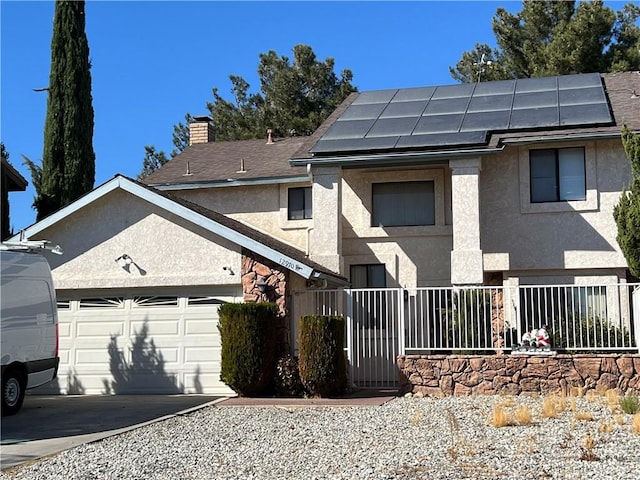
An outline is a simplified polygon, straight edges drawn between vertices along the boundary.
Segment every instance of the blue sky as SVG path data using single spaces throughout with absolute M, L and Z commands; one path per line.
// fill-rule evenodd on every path
M 92 92 L 95 115 L 94 148 L 96 155 L 96 187 L 119 173 L 135 178 L 141 169 L 145 145 L 153 145 L 168 152 L 172 149 L 172 128 L 188 112 L 194 115 L 207 113 L 206 102 L 212 100 L 211 88 L 217 87 L 222 95 L 229 97 L 229 74 L 242 75 L 250 84 L 253 91 L 259 88 L 257 69 L 260 53 L 274 50 L 281 55 L 292 56 L 292 46 L 302 43 L 312 46 L 319 59 L 334 57 L 337 72 L 349 67 L 354 74 L 353 83 L 360 91 L 454 83 L 447 69 L 477 42 L 494 44 L 490 21 L 499 5 L 513 12 L 521 10 L 521 2 L 456 1 L 440 2 L 303 2 L 137 1 L 88 1 L 86 5 L 86 28 L 92 65 Z M 0 5 L 1 35 L 0 105 L 1 109 L 0 137 L 10 155 L 10 161 L 31 184 L 29 172 L 22 163 L 22 153 L 35 161 L 41 160 L 47 94 L 32 91 L 48 85 L 54 1 L 2 1 Z M 16 232 L 35 222 L 35 212 L 31 206 L 35 193 L 30 184 L 27 191 L 10 193 L 11 224 Z M 620 9 L 624 2 L 607 2 L 612 8 Z

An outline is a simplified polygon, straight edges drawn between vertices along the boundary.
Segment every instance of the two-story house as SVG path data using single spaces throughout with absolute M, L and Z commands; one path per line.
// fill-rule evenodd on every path
M 312 136 L 217 143 L 208 118 L 197 116 L 191 127 L 191 146 L 140 183 L 118 175 L 80 200 L 25 230 L 26 239 L 48 239 L 63 246 L 67 255 L 52 260 L 62 319 L 61 346 L 68 353 L 63 359 L 61 390 L 94 393 L 129 391 L 176 391 L 225 392 L 219 380 L 219 345 L 215 325 L 216 305 L 225 301 L 277 300 L 294 341 L 296 320 L 290 317 L 292 291 L 320 292 L 341 287 L 399 289 L 412 309 L 426 311 L 417 291 L 434 287 L 549 285 L 611 285 L 627 282 L 626 262 L 617 244 L 613 208 L 630 179 L 630 167 L 619 136 L 622 124 L 640 132 L 640 76 L 637 71 L 611 74 L 591 74 L 353 93 Z M 396 307 L 399 301 L 385 295 L 359 302 L 361 315 L 372 317 Z M 136 370 L 135 356 L 162 355 L 154 369 Z M 600 296 L 602 290 L 582 290 L 581 295 Z M 503 304 L 516 305 L 520 299 L 504 297 Z M 394 347 L 386 352 L 391 362 L 399 351 Z M 391 327 L 386 322 L 383 329 L 388 344 Z M 396 331 L 392 343 L 404 335 Z

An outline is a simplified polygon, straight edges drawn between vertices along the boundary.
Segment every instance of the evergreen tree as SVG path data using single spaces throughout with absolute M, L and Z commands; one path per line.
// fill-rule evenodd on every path
M 258 69 L 262 93 L 249 93 L 250 85 L 243 77 L 236 75 L 229 76 L 233 101 L 226 100 L 219 93 L 218 88 L 213 88 L 214 102 L 206 102 L 212 118 L 216 141 L 242 140 L 265 137 L 267 129 L 272 129 L 274 137 L 285 137 L 311 134 L 342 101 L 356 89 L 351 83 L 353 75 L 349 69 L 342 70 L 340 77 L 334 72 L 335 60 L 330 58 L 320 62 L 309 45 L 296 45 L 293 49 L 293 63 L 287 56 L 280 56 L 274 51 L 261 54 Z M 156 151 L 153 146 L 146 146 L 143 169 L 138 178 L 142 178 L 161 166 L 168 159 L 164 151 Z M 176 149 L 171 152 L 171 159 L 187 147 L 189 140 L 188 125 L 192 117 L 187 113 L 186 124 L 179 123 L 174 126 L 173 142 Z
M 630 2 L 617 13 L 599 1 L 579 2 L 576 7 L 576 2 L 546 0 L 525 0 L 521 11 L 513 15 L 500 7 L 491 21 L 498 48 L 492 50 L 487 44 L 478 44 L 470 51 L 464 52 L 455 67 L 450 67 L 450 73 L 454 79 L 464 82 L 470 82 L 584 73 L 636 70 L 640 64 L 640 27 L 635 23 L 640 15 L 640 8 Z
M 138 180 L 141 180 L 161 167 L 171 159 L 183 151 L 189 144 L 189 125 L 192 121 L 192 117 L 189 113 L 185 113 L 185 123 L 180 122 L 173 127 L 173 143 L 175 148 L 171 152 L 169 157 L 165 152 L 156 150 L 155 146 L 145 145 L 145 156 L 143 160 L 143 170 L 137 175 Z
M 51 51 L 51 63 L 42 165 L 38 166 L 28 159 L 24 160 L 31 170 L 36 194 L 34 206 L 37 210 L 37 221 L 72 202 L 93 188 L 95 177 L 95 155 L 92 144 L 94 124 L 94 113 L 92 105 L 89 47 L 85 31 L 85 1 L 56 0 Z
M 11 235 L 10 218 L 9 198 L 8 193 L 8 187 L 5 182 L 5 175 L 2 175 L 1 196 L 1 226 L 0 239 L 4 240 Z M 3 161 L 8 161 L 9 157 L 9 153 L 6 150 L 4 144 L 0 142 L 0 154 Z
M 614 209 L 614 218 L 616 222 L 618 231 L 617 238 L 618 243 L 627 261 L 631 273 L 635 278 L 640 278 L 640 134 L 633 133 L 625 126 L 622 131 L 622 140 L 625 151 L 631 165 L 632 179 L 629 189 L 623 192 L 619 202 Z

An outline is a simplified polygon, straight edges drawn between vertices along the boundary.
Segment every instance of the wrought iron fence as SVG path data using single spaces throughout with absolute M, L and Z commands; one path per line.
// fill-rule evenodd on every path
M 393 386 L 397 383 L 396 355 L 418 353 L 485 353 L 508 352 L 520 343 L 525 332 L 545 326 L 550 336 L 552 350 L 567 352 L 638 352 L 640 344 L 640 284 L 617 284 L 612 285 L 552 285 L 505 287 L 501 286 L 459 288 L 451 287 L 403 289 L 355 289 L 296 292 L 292 295 L 292 344 L 296 345 L 298 319 L 303 315 L 312 314 L 343 315 L 346 321 L 345 349 L 349 360 L 351 377 L 354 383 L 361 386 Z

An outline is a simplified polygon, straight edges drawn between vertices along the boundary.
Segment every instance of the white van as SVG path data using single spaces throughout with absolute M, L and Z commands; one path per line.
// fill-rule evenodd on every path
M 21 408 L 26 390 L 45 384 L 56 377 L 59 362 L 58 351 L 58 324 L 56 298 L 50 268 L 46 258 L 33 250 L 48 248 L 45 241 L 39 245 L 20 244 L 16 245 L 1 244 L 0 250 L 1 285 L 0 290 L 1 329 L 0 334 L 1 344 L 2 416 L 16 414 Z

